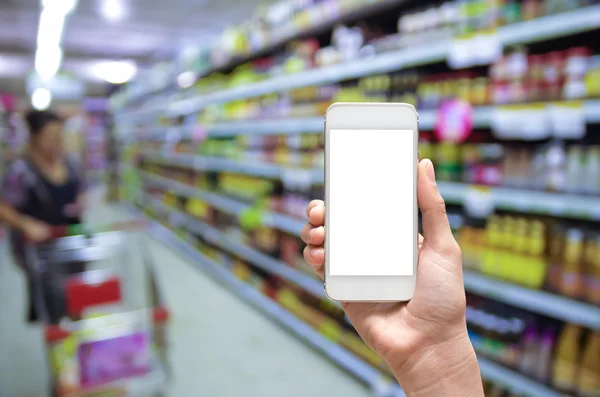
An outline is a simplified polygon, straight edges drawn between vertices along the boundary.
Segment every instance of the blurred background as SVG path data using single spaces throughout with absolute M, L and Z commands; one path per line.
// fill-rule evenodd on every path
M 167 356 L 163 370 L 170 375 L 163 395 L 274 396 L 403 396 L 385 363 L 360 341 L 338 305 L 325 298 L 322 285 L 304 263 L 299 232 L 305 221 L 304 209 L 311 199 L 323 198 L 323 113 L 335 101 L 407 102 L 416 106 L 420 116 L 420 156 L 432 159 L 455 234 L 462 248 L 468 304 L 467 321 L 489 397 L 600 397 L 600 3 L 596 0 L 385 0 L 173 1 L 168 3 L 152 0 L 0 0 L 0 163 L 2 168 L 21 153 L 28 136 L 21 114 L 30 108 L 55 110 L 68 119 L 65 128 L 69 152 L 79 157 L 96 189 L 89 220 L 107 222 L 140 213 L 151 221 L 149 248 L 157 266 L 157 282 L 170 313 L 166 341 L 154 341 Z M 76 385 L 79 361 L 46 357 L 67 342 L 44 340 L 41 326 L 24 325 L 23 281 L 3 247 L 0 277 L 0 397 L 48 396 L 53 378 Z M 109 383 L 111 395 L 157 395 L 136 377 Z M 92 395 L 82 389 L 66 395 Z

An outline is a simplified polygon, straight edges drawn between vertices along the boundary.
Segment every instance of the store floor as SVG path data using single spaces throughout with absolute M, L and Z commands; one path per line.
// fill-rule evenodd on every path
M 198 271 L 185 259 L 154 240 L 148 238 L 166 300 L 173 314 L 170 330 L 171 347 L 170 352 L 174 375 L 169 396 L 174 397 L 203 396 L 225 397 L 242 396 L 272 397 L 293 396 L 363 397 L 371 395 L 366 388 L 327 360 L 212 280 Z M 47 395 L 45 388 L 48 377 L 44 359 L 40 327 L 26 325 L 23 320 L 25 305 L 23 276 L 15 269 L 3 243 L 0 249 L 0 397 L 43 397 Z M 104 222 L 123 218 L 125 211 L 94 203 L 90 220 L 98 219 Z

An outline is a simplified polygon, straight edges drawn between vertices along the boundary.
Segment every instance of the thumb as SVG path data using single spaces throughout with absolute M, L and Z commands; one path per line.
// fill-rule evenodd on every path
M 425 244 L 433 249 L 438 253 L 444 256 L 452 256 L 456 255 L 460 256 L 460 250 L 452 234 L 447 215 L 445 203 L 439 191 L 436 181 L 434 168 L 432 162 L 428 159 L 424 159 L 419 163 L 418 172 L 418 179 L 417 190 L 418 202 L 422 215 L 423 232 Z

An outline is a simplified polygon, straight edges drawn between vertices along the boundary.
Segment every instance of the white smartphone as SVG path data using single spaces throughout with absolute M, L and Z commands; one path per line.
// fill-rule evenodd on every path
M 401 103 L 335 103 L 328 108 L 325 117 L 325 290 L 330 299 L 337 301 L 408 301 L 413 295 L 416 283 L 418 231 L 417 195 L 418 133 L 418 114 L 412 105 Z

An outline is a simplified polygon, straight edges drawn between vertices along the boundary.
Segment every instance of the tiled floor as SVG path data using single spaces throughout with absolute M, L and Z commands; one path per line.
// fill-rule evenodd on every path
M 173 315 L 170 331 L 171 347 L 170 352 L 174 375 L 170 397 L 221 397 L 246 396 L 269 397 L 311 397 L 315 396 L 342 397 L 365 397 L 371 394 L 362 385 L 267 319 L 206 276 L 194 269 L 185 260 L 156 241 L 145 238 L 155 262 L 165 296 Z M 45 387 L 47 379 L 40 328 L 24 325 L 24 280 L 2 247 L 0 251 L 0 397 L 46 397 Z M 121 211 L 96 203 L 90 220 L 99 219 L 105 222 L 126 216 Z

